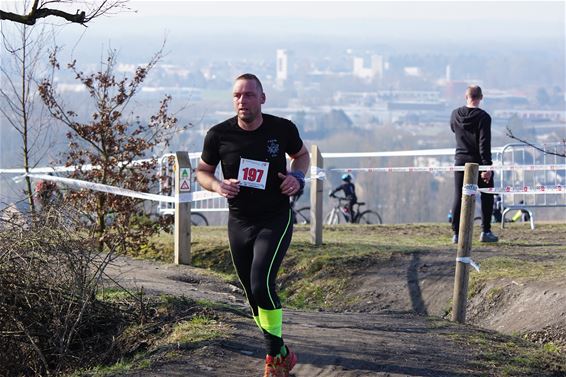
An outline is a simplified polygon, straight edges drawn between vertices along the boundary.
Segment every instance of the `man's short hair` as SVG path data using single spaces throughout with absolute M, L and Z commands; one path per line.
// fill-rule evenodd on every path
M 472 99 L 473 100 L 480 100 L 483 98 L 482 89 L 477 85 L 469 85 L 466 91 L 466 96 Z
M 250 73 L 246 73 L 239 76 L 235 79 L 235 81 L 242 80 L 251 80 L 255 81 L 258 88 L 261 92 L 262 94 L 263 92 L 263 87 L 259 79 L 256 75 Z

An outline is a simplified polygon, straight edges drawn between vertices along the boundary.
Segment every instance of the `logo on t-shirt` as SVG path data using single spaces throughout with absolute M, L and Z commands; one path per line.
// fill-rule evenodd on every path
M 280 147 L 277 139 L 271 139 L 267 140 L 267 152 L 270 158 L 271 157 L 276 157 L 279 153 L 279 151 Z

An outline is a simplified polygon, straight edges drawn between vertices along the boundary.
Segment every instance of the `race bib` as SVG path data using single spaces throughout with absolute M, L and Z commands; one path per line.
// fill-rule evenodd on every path
M 239 181 L 241 186 L 249 187 L 258 189 L 265 190 L 268 170 L 269 162 L 252 160 L 250 159 L 241 158 L 238 176 Z

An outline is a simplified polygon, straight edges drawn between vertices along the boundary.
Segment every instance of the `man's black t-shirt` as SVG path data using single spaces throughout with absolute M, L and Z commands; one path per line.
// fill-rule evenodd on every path
M 252 160 L 258 162 L 269 162 L 264 189 L 243 186 L 241 180 L 240 191 L 236 197 L 228 200 L 230 212 L 238 216 L 256 218 L 269 216 L 289 208 L 289 197 L 281 193 L 280 187 L 282 180 L 278 177 L 278 173 L 286 174 L 286 154 L 292 155 L 299 152 L 303 144 L 296 127 L 291 121 L 268 114 L 263 114 L 263 123 L 259 128 L 253 131 L 246 131 L 239 127 L 236 116 L 212 127 L 205 137 L 203 150 L 201 158 L 206 163 L 215 167 L 220 161 L 224 179 L 238 179 L 239 173 L 243 174 L 240 170 L 241 158 Z M 258 183 L 260 178 L 258 173 L 257 179 Z

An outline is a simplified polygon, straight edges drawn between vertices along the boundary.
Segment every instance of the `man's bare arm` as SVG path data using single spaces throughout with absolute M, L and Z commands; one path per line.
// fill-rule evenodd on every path
M 224 197 L 229 198 L 234 198 L 239 192 L 239 181 L 235 179 L 226 179 L 222 181 L 220 180 L 214 175 L 216 167 L 205 163 L 204 161 L 200 160 L 196 172 L 196 177 L 199 184 L 206 190 L 215 192 Z
M 295 154 L 290 156 L 292 160 L 291 163 L 291 171 L 300 171 L 306 175 L 308 171 L 310 164 L 310 156 L 308 151 L 304 143 L 299 152 Z
M 304 185 L 304 177 L 308 170 L 310 163 L 310 157 L 307 149 L 303 143 L 302 148 L 296 154 L 290 155 L 291 159 L 291 172 L 286 175 L 279 173 L 278 175 L 282 182 L 280 186 L 282 193 L 290 196 L 294 195 L 301 190 Z M 302 178 L 300 179 L 292 174 L 295 172 L 301 172 Z

